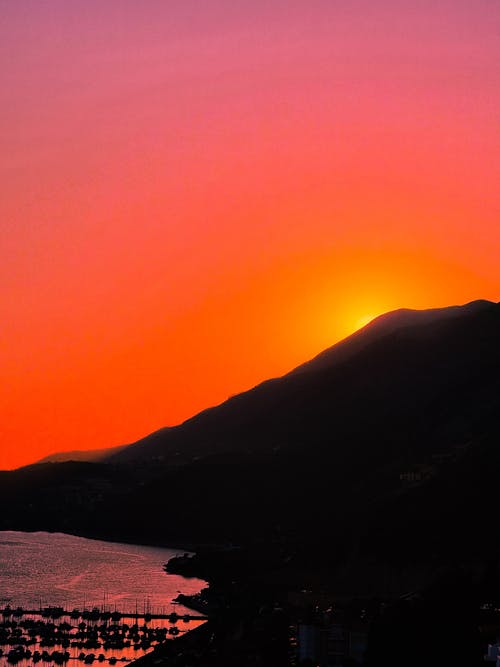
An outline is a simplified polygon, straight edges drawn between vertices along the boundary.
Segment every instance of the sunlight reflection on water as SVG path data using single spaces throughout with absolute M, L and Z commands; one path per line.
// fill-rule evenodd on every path
M 168 549 L 112 543 L 60 534 L 8 532 L 0 532 L 0 609 L 8 605 L 33 610 L 48 606 L 60 606 L 67 610 L 105 606 L 110 611 L 117 609 L 121 612 L 148 612 L 168 614 L 174 611 L 181 616 L 189 611 L 180 605 L 173 605 L 172 600 L 181 591 L 185 594 L 196 594 L 206 585 L 205 581 L 166 574 L 162 566 L 179 551 Z M 63 649 L 59 644 L 46 649 L 49 653 L 67 650 L 72 664 L 81 664 L 78 655 L 94 653 L 97 663 L 99 653 L 103 653 L 100 661 L 124 658 L 123 663 L 139 657 L 152 648 L 143 643 L 151 627 L 178 628 L 179 633 L 195 628 L 201 621 L 171 623 L 167 620 L 154 620 L 145 624 L 144 620 L 130 618 L 121 620 L 131 626 L 137 621 L 138 627 L 136 639 L 118 649 L 104 649 L 103 644 L 96 649 L 70 645 Z M 79 620 L 61 618 L 53 623 L 69 622 L 73 628 L 68 632 L 71 643 L 78 643 L 75 636 Z M 6 657 L 13 644 L 1 645 L 0 667 L 8 665 Z M 18 623 L 29 618 L 0 617 L 0 624 L 10 620 Z M 18 662 L 19 667 L 25 667 L 33 662 L 32 658 Z M 37 644 L 28 647 L 31 652 L 44 650 Z M 40 622 L 41 616 L 31 618 Z

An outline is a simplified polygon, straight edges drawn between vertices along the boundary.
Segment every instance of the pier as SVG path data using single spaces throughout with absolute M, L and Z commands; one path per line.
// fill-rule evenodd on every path
M 185 614 L 178 614 L 177 612 L 161 613 L 150 611 L 139 612 L 138 610 L 132 611 L 111 611 L 94 607 L 90 610 L 80 610 L 76 608 L 72 610 L 65 610 L 64 608 L 54 606 L 40 607 L 36 609 L 25 609 L 22 607 L 12 607 L 9 605 L 0 610 L 0 615 L 5 618 L 10 617 L 22 618 L 24 616 L 31 616 L 35 615 L 53 619 L 64 617 L 69 617 L 76 620 L 78 619 L 100 621 L 117 621 L 123 619 L 134 619 L 147 621 L 154 620 L 167 620 L 171 622 L 176 622 L 180 620 L 187 622 L 196 620 L 203 621 L 208 620 L 205 615 L 187 613 Z

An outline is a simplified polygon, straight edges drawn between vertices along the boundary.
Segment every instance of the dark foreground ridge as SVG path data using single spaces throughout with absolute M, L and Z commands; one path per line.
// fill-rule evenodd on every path
M 253 590 L 267 609 L 286 608 L 290 597 L 309 595 L 312 607 L 321 608 L 320 597 L 326 601 L 350 600 L 343 611 L 354 622 L 362 621 L 352 600 L 363 600 L 365 613 L 371 599 L 393 601 L 411 593 L 416 595 L 382 617 L 373 611 L 370 627 L 377 627 L 379 651 L 385 650 L 384 665 L 391 664 L 391 623 L 409 643 L 418 640 L 397 626 L 397 619 L 408 618 L 405 627 L 421 628 L 419 644 L 429 635 L 417 619 L 432 616 L 430 609 L 451 613 L 445 595 L 477 631 L 475 610 L 497 597 L 500 536 L 496 530 L 498 472 L 500 468 L 500 304 L 482 301 L 463 306 L 431 311 L 397 311 L 378 318 L 367 327 L 282 378 L 272 380 L 200 414 L 177 427 L 162 430 L 99 463 L 71 462 L 39 465 L 0 474 L 1 529 L 56 530 L 104 538 L 162 545 L 182 544 L 200 547 L 198 560 L 184 565 L 219 589 L 222 606 L 238 607 L 230 584 L 215 573 L 222 553 L 231 553 L 233 579 L 238 596 L 255 612 Z M 460 622 L 444 632 L 443 646 L 463 638 L 468 635 Z M 452 597 L 450 581 L 459 581 L 463 604 Z M 479 638 L 470 641 L 480 655 Z

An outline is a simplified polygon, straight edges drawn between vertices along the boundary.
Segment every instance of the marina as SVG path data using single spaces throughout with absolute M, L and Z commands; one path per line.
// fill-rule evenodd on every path
M 207 620 L 201 615 L 169 613 L 155 613 L 151 610 L 144 613 L 111 611 L 104 608 L 66 610 L 60 607 L 47 607 L 31 610 L 6 605 L 0 612 L 0 666 L 43 664 L 61 665 L 70 662 L 79 664 L 106 663 L 113 665 L 119 662 L 126 664 L 148 653 L 166 641 L 195 628 Z
M 68 664 L 75 667 L 93 663 L 126 664 L 138 659 L 168 641 L 182 636 L 206 622 L 204 616 L 174 601 L 181 592 L 188 595 L 199 592 L 206 584 L 203 580 L 165 573 L 164 564 L 179 552 L 169 549 L 100 541 L 58 533 L 26 533 L 7 531 L 0 533 L 0 667 L 15 665 L 26 667 Z

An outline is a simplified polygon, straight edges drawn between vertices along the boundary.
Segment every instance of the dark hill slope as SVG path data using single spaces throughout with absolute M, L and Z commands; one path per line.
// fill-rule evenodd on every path
M 354 339 L 369 336 L 348 359 L 334 346 L 316 366 L 264 384 L 199 415 L 176 429 L 167 429 L 119 454 L 131 461 L 150 460 L 163 481 L 146 482 L 132 498 L 121 497 L 116 504 L 114 529 L 121 531 L 131 530 L 126 518 L 140 509 L 141 520 L 134 526 L 136 540 L 161 531 L 180 540 L 218 541 L 283 540 L 301 550 L 302 545 L 346 565 L 362 559 L 407 562 L 413 559 L 448 559 L 466 544 L 472 556 L 484 555 L 484 544 L 478 539 L 496 519 L 493 480 L 500 469 L 500 424 L 500 305 L 477 302 L 448 313 L 395 313 L 380 319 Z M 489 536 L 489 553 L 500 546 L 500 540 Z
M 412 589 L 424 570 L 433 571 L 438 565 L 462 559 L 483 559 L 500 555 L 500 536 L 488 528 L 497 522 L 496 481 L 500 468 L 500 304 L 476 302 L 463 307 L 429 312 L 399 311 L 382 317 L 356 335 L 284 377 L 266 383 L 202 413 L 178 427 L 158 432 L 112 457 L 113 464 L 62 464 L 4 474 L 0 479 L 0 505 L 8 510 L 0 518 L 0 527 L 83 531 L 102 537 L 157 543 L 241 542 L 262 545 L 280 544 L 303 570 L 338 572 L 336 585 L 365 590 L 380 583 L 384 571 L 397 589 Z
M 410 462 L 432 451 L 461 442 L 491 420 L 497 406 L 499 374 L 500 305 L 481 301 L 459 307 L 429 311 L 397 311 L 381 317 L 364 329 L 282 378 L 266 382 L 192 418 L 180 426 L 159 431 L 124 449 L 109 459 L 114 462 L 159 461 L 178 464 L 215 455 L 255 455 L 281 451 L 322 455 L 328 463 L 362 459 L 364 464 L 392 457 L 405 458 Z
M 87 450 L 77 450 L 58 452 L 49 455 L 37 461 L 38 464 L 51 463 L 59 463 L 72 461 L 91 462 L 99 462 L 105 459 L 107 459 L 115 453 L 117 453 L 126 447 L 126 445 L 121 445 L 111 448 Z
M 391 334 L 402 328 L 416 326 L 431 325 L 437 322 L 442 322 L 489 309 L 497 304 L 484 300 L 476 300 L 465 305 L 423 310 L 400 309 L 386 313 L 376 318 L 366 326 L 344 340 L 325 350 L 309 361 L 296 368 L 292 373 L 323 369 L 348 360 L 353 357 L 368 345 L 383 337 Z

